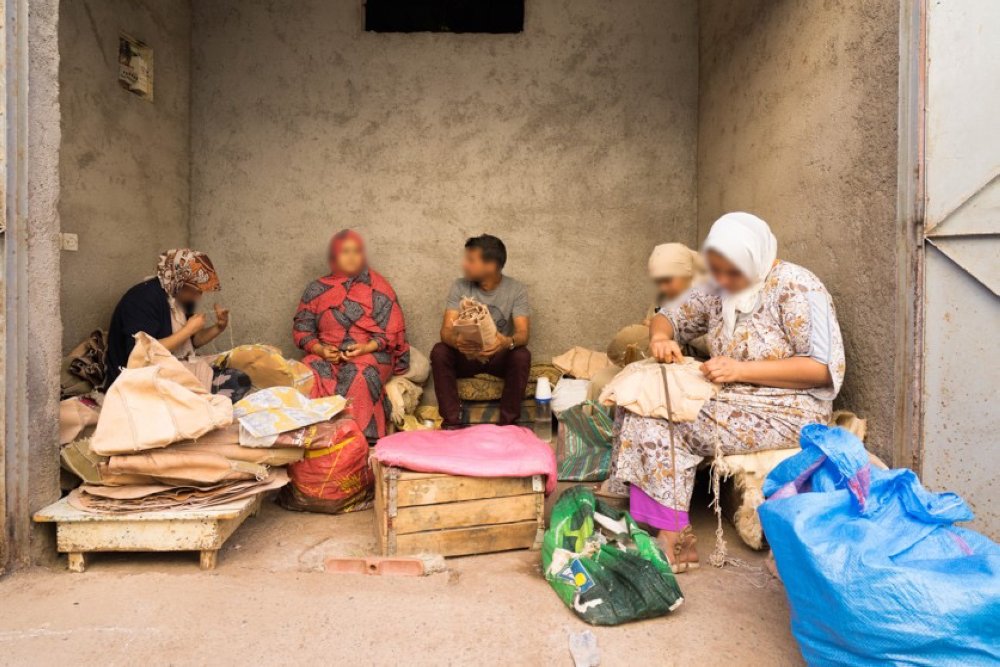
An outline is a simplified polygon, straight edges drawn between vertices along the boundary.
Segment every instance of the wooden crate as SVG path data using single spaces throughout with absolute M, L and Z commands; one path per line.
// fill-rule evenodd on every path
M 262 495 L 258 495 L 218 506 L 194 509 L 172 510 L 117 514 L 87 512 L 74 508 L 64 498 L 35 513 L 34 521 L 56 523 L 57 551 L 68 554 L 68 570 L 82 573 L 86 566 L 86 554 L 94 552 L 132 552 L 199 551 L 201 569 L 215 569 L 218 552 L 226 541 L 247 518 L 256 514 L 260 508 Z
M 425 553 L 458 556 L 527 548 L 540 549 L 544 528 L 544 477 L 540 475 L 522 478 L 479 478 L 414 472 L 373 462 L 375 473 L 375 525 L 379 552 L 384 556 Z

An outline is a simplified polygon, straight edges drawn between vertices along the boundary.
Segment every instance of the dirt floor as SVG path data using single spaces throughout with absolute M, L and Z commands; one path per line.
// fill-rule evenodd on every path
M 421 578 L 328 574 L 321 567 L 329 555 L 366 555 L 373 551 L 372 512 L 335 517 L 288 512 L 268 502 L 260 516 L 249 520 L 231 538 L 214 572 L 200 572 L 196 554 L 95 555 L 82 575 L 43 567 L 13 574 L 0 582 L 0 665 L 70 664 L 83 665 L 183 665 L 348 663 L 372 665 L 572 665 L 567 634 L 587 629 L 560 601 L 541 577 L 538 552 L 520 551 L 447 560 L 447 571 Z M 763 556 L 745 549 L 727 524 L 730 552 L 756 566 L 754 570 L 703 567 L 678 577 L 686 602 L 667 617 L 610 628 L 594 628 L 604 665 L 672 665 L 705 664 L 798 665 L 803 663 L 789 631 L 788 609 L 781 584 L 763 572 Z M 694 514 L 704 561 L 714 540 L 714 517 L 706 511 Z

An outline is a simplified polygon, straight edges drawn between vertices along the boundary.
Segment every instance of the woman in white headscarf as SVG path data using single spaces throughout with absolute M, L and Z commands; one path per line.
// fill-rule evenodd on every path
M 675 449 L 672 453 L 666 420 L 643 417 L 620 409 L 618 413 L 616 477 L 630 483 L 630 510 L 635 518 L 660 530 L 659 541 L 678 572 L 696 565 L 698 558 L 687 515 L 696 469 L 703 458 L 718 453 L 725 455 L 797 446 L 800 427 L 812 422 L 827 422 L 845 373 L 843 342 L 831 297 L 819 279 L 808 270 L 777 258 L 777 242 L 766 222 L 748 213 L 730 213 L 716 220 L 702 248 L 712 280 L 690 290 L 680 303 L 661 309 L 651 324 L 650 352 L 662 362 L 682 361 L 681 346 L 700 336 L 706 336 L 711 358 L 700 367 L 707 378 L 721 385 L 718 397 L 707 401 L 694 422 L 674 423 Z

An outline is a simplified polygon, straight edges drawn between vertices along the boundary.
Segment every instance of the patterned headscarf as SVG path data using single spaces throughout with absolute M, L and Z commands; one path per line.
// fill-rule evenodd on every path
M 206 254 L 187 248 L 168 250 L 159 256 L 156 275 L 161 285 L 168 295 L 174 297 L 185 284 L 202 292 L 218 291 L 220 287 L 219 279 L 210 258 Z

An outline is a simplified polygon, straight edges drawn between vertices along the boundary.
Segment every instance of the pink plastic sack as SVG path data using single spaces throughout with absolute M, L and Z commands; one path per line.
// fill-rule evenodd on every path
M 518 426 L 499 426 L 491 424 L 483 424 L 458 430 L 446 431 L 417 431 L 401 432 L 379 439 L 373 456 L 382 463 L 419 472 L 429 472 L 478 477 L 527 477 L 539 474 L 546 474 L 546 495 L 555 490 L 557 481 L 557 470 L 555 454 L 551 446 L 536 437 L 530 429 Z

